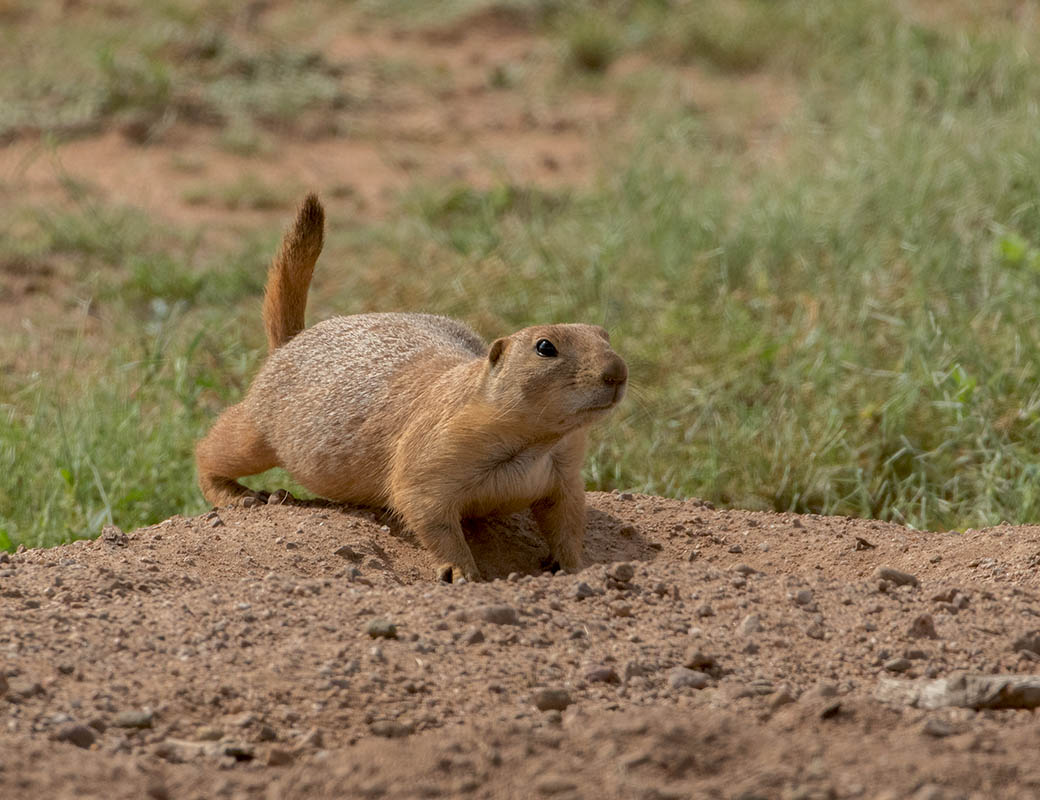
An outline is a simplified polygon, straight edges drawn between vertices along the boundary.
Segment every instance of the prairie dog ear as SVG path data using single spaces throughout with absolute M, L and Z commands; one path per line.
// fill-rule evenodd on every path
M 490 365 L 495 366 L 498 362 L 505 351 L 508 342 L 507 339 L 501 338 L 494 341 L 489 349 L 488 358 Z
M 607 330 L 600 326 L 592 326 L 597 334 L 608 343 L 610 342 L 610 336 Z

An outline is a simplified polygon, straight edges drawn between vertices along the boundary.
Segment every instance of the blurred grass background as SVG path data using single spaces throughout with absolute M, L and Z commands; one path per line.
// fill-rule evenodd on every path
M 748 508 L 863 516 L 940 529 L 1037 520 L 1040 440 L 1040 130 L 1037 7 L 1030 2 L 811 2 L 807 0 L 638 0 L 577 3 L 443 0 L 415 15 L 411 3 L 346 4 L 368 24 L 444 28 L 490 8 L 549 45 L 548 70 L 496 69 L 488 80 L 505 88 L 536 80 L 547 93 L 571 85 L 619 97 L 625 125 L 603 145 L 590 183 L 549 189 L 502 178 L 489 188 L 444 181 L 413 181 L 384 219 L 360 219 L 329 197 L 330 223 L 310 318 L 375 309 L 420 309 L 461 317 L 489 338 L 537 321 L 583 321 L 605 324 L 631 367 L 632 391 L 622 410 L 594 432 L 587 475 L 589 489 L 630 489 Z M 69 320 L 102 318 L 100 335 L 71 335 L 26 357 L 25 333 L 0 334 L 0 547 L 46 545 L 94 534 L 108 521 L 130 528 L 206 507 L 195 486 L 192 447 L 224 404 L 238 399 L 264 353 L 257 305 L 265 269 L 300 188 L 268 184 L 260 160 L 255 174 L 185 201 L 270 211 L 272 223 L 243 228 L 233 241 L 203 245 L 197 231 L 103 202 L 70 179 L 61 202 L 24 197 L 7 184 L 0 229 L 0 259 L 8 273 L 56 263 L 81 297 Z M 173 0 L 144 9 L 109 2 L 71 24 L 7 0 L 0 61 L 0 136 L 88 136 L 113 124 L 152 133 L 172 113 L 212 125 L 230 152 L 264 153 L 265 142 L 298 135 L 311 112 L 338 113 L 360 99 L 342 89 L 348 73 L 321 52 L 294 44 L 345 5 L 319 2 L 275 8 L 268 40 L 224 33 L 236 6 Z M 780 134 L 763 137 L 741 86 L 764 81 L 775 88 Z M 677 82 L 690 72 L 733 90 L 712 110 L 683 97 Z M 286 485 L 284 474 L 254 479 L 253 486 Z

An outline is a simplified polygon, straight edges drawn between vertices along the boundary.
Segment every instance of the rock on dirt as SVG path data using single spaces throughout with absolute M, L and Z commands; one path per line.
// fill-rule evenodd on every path
M 571 694 L 565 689 L 557 688 L 544 688 L 536 691 L 532 697 L 532 701 L 536 708 L 541 711 L 548 711 L 552 710 L 561 711 L 565 710 L 572 702 Z
M 875 573 L 876 577 L 881 580 L 885 580 L 899 586 L 907 585 L 912 586 L 918 586 L 919 582 L 917 577 L 910 573 L 899 570 L 889 566 L 879 566 Z

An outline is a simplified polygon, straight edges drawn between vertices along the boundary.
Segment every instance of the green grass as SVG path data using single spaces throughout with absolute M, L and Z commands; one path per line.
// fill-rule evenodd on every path
M 1038 31 L 994 16 L 987 24 L 928 26 L 881 0 L 850 4 L 747 0 L 737 3 L 605 3 L 563 11 L 547 3 L 513 3 L 559 46 L 559 81 L 581 64 L 606 76 L 622 53 L 638 53 L 656 71 L 630 77 L 629 120 L 590 188 L 546 191 L 503 181 L 488 190 L 440 184 L 414 187 L 386 223 L 344 227 L 334 216 L 312 303 L 313 319 L 334 311 L 413 308 L 461 316 L 489 339 L 529 323 L 578 319 L 605 324 L 631 367 L 632 388 L 622 410 L 594 433 L 587 473 L 589 486 L 704 497 L 722 505 L 866 516 L 937 529 L 1040 519 L 1040 149 L 1040 65 L 1030 47 Z M 189 232 L 154 231 L 131 212 L 83 203 L 71 212 L 30 210 L 10 218 L 0 250 L 38 259 L 72 259 L 85 290 L 99 300 L 112 346 L 99 353 L 83 341 L 84 362 L 66 372 L 5 375 L 0 392 L 0 545 L 45 544 L 94 533 L 108 518 L 127 528 L 204 507 L 194 485 L 191 446 L 224 404 L 239 398 L 263 350 L 256 296 L 278 233 L 249 234 L 233 252 L 201 252 Z M 693 68 L 693 75 L 737 82 L 764 73 L 799 97 L 762 150 L 752 108 L 741 129 L 678 98 L 670 70 Z M 127 98 L 177 94 L 178 76 L 130 67 Z M 280 101 L 242 102 L 250 120 Z M 267 197 L 260 182 L 234 196 Z M 484 3 L 445 4 L 468 14 Z M 217 192 L 199 202 L 230 203 Z M 525 74 L 500 81 L 504 91 Z
M 89 133 L 119 121 L 135 123 L 136 131 L 127 135 L 136 141 L 147 141 L 174 120 L 233 127 L 227 146 L 238 151 L 258 149 L 260 136 L 255 127 L 292 131 L 303 111 L 329 115 L 346 103 L 338 66 L 327 63 L 319 52 L 297 47 L 278 19 L 261 16 L 254 24 L 244 21 L 250 14 L 231 2 L 205 3 L 183 0 L 178 2 L 129 5 L 114 13 L 84 7 L 71 10 L 58 20 L 47 4 L 16 3 L 0 32 L 0 136 L 25 132 L 47 132 L 62 135 Z

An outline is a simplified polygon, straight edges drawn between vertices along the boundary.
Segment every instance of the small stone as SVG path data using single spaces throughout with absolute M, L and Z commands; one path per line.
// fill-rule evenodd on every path
M 615 565 L 610 572 L 611 577 L 620 583 L 628 583 L 634 578 L 635 570 L 633 566 L 626 562 L 622 562 Z
M 785 705 L 796 702 L 797 697 L 795 691 L 789 684 L 784 683 L 779 686 L 773 695 L 770 701 L 770 709 L 775 710 Z
M 262 503 L 257 497 L 251 495 L 244 498 L 241 502 L 241 507 L 249 509 Z
M 718 668 L 718 663 L 716 657 L 703 651 L 699 648 L 695 646 L 688 649 L 683 664 L 687 668 L 693 670 L 709 671 Z
M 652 666 L 636 661 L 630 661 L 625 664 L 623 671 L 624 679 L 626 683 L 633 677 L 644 677 L 652 674 L 654 670 Z
M 277 741 L 278 738 L 277 733 L 273 727 L 268 724 L 262 724 L 258 733 L 257 736 L 258 741 L 263 742 L 270 742 Z
M 939 717 L 929 717 L 921 728 L 923 734 L 937 738 L 944 738 L 952 735 L 955 731 L 951 723 Z
M 377 720 L 370 724 L 369 729 L 374 735 L 389 739 L 400 738 L 404 738 L 414 733 L 414 726 L 393 720 Z
M 359 562 L 363 560 L 363 556 L 348 545 L 342 545 L 333 552 L 333 554 L 352 562 Z
M 280 748 L 273 748 L 268 752 L 267 761 L 267 766 L 286 766 L 292 764 L 294 760 L 294 756 L 290 751 Z
M 958 592 L 957 588 L 947 587 L 932 595 L 930 599 L 936 602 L 952 603 Z
M 477 628 L 471 628 L 460 637 L 460 640 L 467 645 L 473 645 L 482 643 L 485 641 L 485 637 L 481 629 Z
M 932 615 L 927 613 L 923 613 L 914 618 L 909 629 L 909 633 L 912 637 L 919 638 L 926 638 L 935 639 L 939 638 L 937 633 Z
M 750 636 L 761 631 L 762 628 L 760 616 L 756 614 L 748 614 L 741 622 L 738 627 L 738 633 L 745 637 Z
M 173 739 L 167 739 L 155 744 L 153 754 L 157 757 L 173 763 L 184 763 L 207 752 L 216 753 L 217 749 L 212 745 Z
M 223 520 L 218 516 L 214 516 L 210 519 L 208 524 L 210 528 L 216 528 L 223 527 L 225 524 Z
M 889 660 L 885 662 L 884 667 L 885 670 L 898 673 L 904 672 L 908 670 L 912 667 L 912 663 L 908 658 L 898 657 Z
M 818 640 L 825 640 L 826 636 L 826 631 L 823 625 L 817 622 L 813 622 L 806 630 L 806 635 L 810 638 Z
M 620 677 L 613 667 L 602 665 L 593 665 L 586 668 L 583 674 L 584 681 L 591 683 L 608 683 L 615 684 L 620 683 Z
M 702 689 L 709 685 L 710 681 L 710 676 L 703 672 L 691 670 L 685 667 L 676 667 L 669 672 L 668 677 L 668 684 L 673 689 L 681 689 L 685 688 Z
M 732 554 L 738 554 L 743 553 L 743 547 L 739 544 L 733 544 L 728 548 L 728 552 Z
M 220 752 L 224 755 L 233 758 L 235 761 L 242 762 L 252 761 L 256 755 L 253 747 L 247 743 L 241 742 L 227 742 L 220 745 Z
M 744 563 L 741 563 L 734 567 L 734 571 L 742 575 L 747 576 L 758 573 L 755 569 L 749 565 Z
M 696 616 L 703 618 L 706 617 L 714 616 L 715 613 L 713 608 L 709 603 L 704 603 L 698 607 L 695 611 Z
M 575 587 L 573 593 L 573 597 L 578 600 L 582 600 L 602 594 L 602 592 L 595 589 L 585 582 L 579 582 Z
M 557 710 L 563 712 L 572 702 L 570 694 L 566 689 L 558 688 L 544 688 L 538 690 L 533 694 L 532 699 L 533 704 L 541 711 Z
M 821 719 L 829 719 L 838 715 L 841 710 L 841 701 L 836 699 L 828 702 L 820 710 L 819 715 Z
M 196 733 L 196 738 L 201 741 L 219 741 L 223 736 L 223 730 L 217 727 L 211 726 L 201 726 Z
M 896 585 L 902 585 L 919 586 L 918 578 L 912 574 L 898 570 L 894 568 L 886 566 L 879 566 L 875 572 L 875 577 L 880 580 L 885 580 Z
M 855 544 L 854 549 L 858 551 L 876 549 L 876 545 L 858 536 L 855 539 Z
M 150 710 L 129 710 L 117 714 L 112 723 L 114 727 L 140 729 L 145 729 L 153 727 L 154 719 L 154 712 Z
M 797 592 L 794 597 L 795 602 L 799 605 L 809 605 L 813 600 L 813 594 L 812 589 L 802 589 Z
M 90 747 L 94 742 L 96 738 L 96 732 L 86 725 L 70 724 L 61 728 L 55 733 L 54 738 L 57 741 L 70 743 L 78 747 L 85 749 Z
M 118 526 L 109 524 L 103 527 L 101 533 L 101 539 L 108 544 L 120 547 L 126 547 L 129 543 L 129 539 L 126 533 L 121 530 Z
M 268 505 L 279 505 L 289 503 L 294 499 L 291 493 L 287 490 L 283 489 L 279 489 L 269 495 L 266 501 Z
M 475 614 L 478 618 L 491 624 L 502 625 L 519 625 L 520 622 L 517 610 L 511 606 L 503 605 L 493 605 L 489 606 L 483 606 L 476 609 Z
M 397 629 L 395 624 L 385 619 L 377 619 L 369 622 L 366 629 L 367 634 L 372 638 L 397 639 Z

